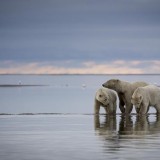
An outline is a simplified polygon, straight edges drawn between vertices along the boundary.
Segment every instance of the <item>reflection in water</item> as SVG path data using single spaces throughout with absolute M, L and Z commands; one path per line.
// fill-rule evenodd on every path
M 119 135 L 132 135 L 130 136 L 134 138 L 138 136 L 144 139 L 144 135 L 147 135 L 154 134 L 160 131 L 160 120 L 159 116 L 156 116 L 156 120 L 154 122 L 150 122 L 149 120 L 149 116 L 144 115 L 142 116 L 138 116 L 137 114 L 136 119 L 136 120 L 133 126 L 133 121 L 131 116 L 121 117 L 121 120 L 119 128 Z
M 100 117 L 99 115 L 95 115 L 94 120 L 94 124 L 96 132 L 97 131 L 96 133 L 103 136 L 113 136 L 114 134 L 115 132 L 116 134 L 116 116 L 112 116 L 112 115 L 105 116 L 105 121 L 102 123 L 100 123 Z
M 105 152 L 109 151 L 108 150 L 113 153 L 118 151 L 119 149 L 119 145 L 117 141 L 118 140 L 117 129 L 117 121 L 116 116 L 110 115 L 105 116 L 105 121 L 101 123 L 100 121 L 100 117 L 99 115 L 95 115 L 94 118 L 94 123 L 96 135 L 98 135 L 100 138 L 104 143 L 103 147 L 106 151 Z
M 149 119 L 149 117 L 147 116 L 137 116 L 137 117 L 134 128 L 134 132 L 135 132 L 134 134 L 142 135 L 151 134 L 155 134 L 159 132 L 160 132 L 160 117 L 158 116 L 156 116 L 156 120 L 154 122 L 150 122 Z
M 129 135 L 133 134 L 133 119 L 132 121 L 131 116 L 127 115 L 129 116 L 121 116 L 120 122 L 119 125 L 119 132 L 118 130 L 119 135 Z
M 98 137 L 99 140 L 100 138 L 100 144 L 102 144 L 103 151 L 107 156 L 107 157 L 115 159 L 127 159 L 131 158 L 135 159 L 139 159 L 140 157 L 144 159 L 159 159 L 159 155 L 160 143 L 159 139 L 160 137 L 160 117 L 151 115 L 147 116 L 120 116 L 120 120 L 118 116 L 115 117 L 107 116 L 105 118 L 101 123 L 102 117 L 95 115 L 94 120 L 95 132 Z M 152 151 L 155 154 L 151 154 Z
M 116 136 L 117 136 L 118 139 L 122 137 L 128 136 L 133 137 L 139 135 L 143 135 L 154 134 L 160 132 L 160 117 L 158 116 L 156 116 L 156 120 L 153 122 L 152 123 L 149 119 L 149 116 L 143 115 L 145 116 L 136 116 L 136 120 L 137 121 L 133 122 L 133 117 L 131 116 L 121 116 L 120 119 L 119 126 L 117 126 L 116 116 L 108 116 L 110 115 L 105 116 L 105 120 L 104 122 L 100 122 L 100 117 L 99 115 L 95 115 L 94 120 L 94 124 L 96 133 L 100 136 L 104 136 L 108 138 L 112 138 Z

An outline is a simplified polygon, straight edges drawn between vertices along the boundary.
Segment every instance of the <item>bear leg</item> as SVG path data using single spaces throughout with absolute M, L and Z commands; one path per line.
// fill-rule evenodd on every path
M 118 92 L 119 102 L 119 107 L 121 112 L 124 113 L 125 113 L 125 107 L 124 106 L 125 104 L 123 100 L 123 96 L 119 93 Z
M 106 114 L 110 114 L 110 112 L 111 112 L 109 107 L 111 106 L 106 106 L 108 107 L 104 107 L 104 108 L 106 112 Z
M 155 108 L 157 112 L 157 114 L 160 114 L 160 104 L 159 104 L 155 106 Z
M 117 107 L 117 103 L 115 101 L 113 104 L 113 113 L 116 114 Z
M 100 104 L 101 106 L 100 102 L 95 99 L 94 108 L 94 114 L 99 114 L 100 108 Z
M 125 113 L 128 114 L 130 114 L 133 108 L 133 105 L 132 104 L 128 102 L 127 104 L 126 102 L 126 109 Z
M 143 103 L 141 104 L 143 105 L 141 105 L 139 113 L 142 114 L 147 114 L 147 113 L 149 109 L 149 104 Z
M 112 115 L 116 114 L 116 107 L 115 103 L 111 104 L 108 106 L 103 108 L 106 110 L 106 114 L 108 114 Z

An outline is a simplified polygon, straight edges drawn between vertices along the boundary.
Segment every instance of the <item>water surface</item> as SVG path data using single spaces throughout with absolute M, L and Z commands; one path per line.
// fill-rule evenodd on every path
M 1 115 L 0 118 L 0 157 L 3 160 L 15 160 L 19 159 L 24 160 L 51 160 L 55 159 L 62 160 L 81 159 L 86 160 L 91 159 L 95 160 L 100 159 L 100 160 L 111 159 L 159 159 L 160 155 L 159 151 L 160 149 L 160 121 L 159 117 L 152 115 L 141 117 L 136 117 L 136 115 L 132 115 L 128 117 L 124 117 L 120 115 L 113 117 L 102 115 L 98 116 L 90 115 L 66 115 L 55 115 Z
M 160 75 L 0 75 L 0 85 L 11 85 L 16 87 L 0 87 L 0 113 L 9 113 L 13 114 L 22 113 L 93 113 L 94 98 L 96 90 L 106 81 L 111 78 L 119 78 L 119 79 L 132 82 L 137 81 L 145 81 L 149 83 L 154 84 L 160 85 Z M 120 113 L 119 108 L 116 113 Z M 104 113 L 103 109 L 100 111 Z
M 94 116 L 93 113 L 94 98 L 96 90 L 106 81 L 111 78 L 117 78 L 131 82 L 136 81 L 145 81 L 152 84 L 160 85 L 160 75 L 84 75 L 83 76 L 77 75 L 73 76 L 69 75 L 0 75 L 0 142 L 0 159 L 5 160 L 55 160 L 73 160 L 77 159 L 82 160 L 102 160 L 111 159 L 116 160 L 145 159 L 160 160 L 160 117 L 155 114 L 155 110 L 151 108 L 147 116 L 138 117 L 133 109 L 133 115 L 125 117 L 121 115 L 119 109 L 117 109 L 117 115 L 113 117 L 104 114 L 103 107 L 101 110 L 101 116 Z M 7 113 L 11 115 L 3 115 Z

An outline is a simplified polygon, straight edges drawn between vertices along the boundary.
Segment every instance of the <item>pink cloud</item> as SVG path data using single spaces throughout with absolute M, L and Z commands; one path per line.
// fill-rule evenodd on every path
M 134 74 L 153 73 L 160 73 L 160 61 L 130 61 L 118 60 L 120 61 L 116 61 L 108 62 L 98 63 L 90 61 L 82 63 L 80 67 L 72 67 L 62 66 L 52 65 L 49 63 L 34 63 L 18 64 L 14 62 L 5 62 L 5 66 L 1 67 L 0 68 L 0 74 Z

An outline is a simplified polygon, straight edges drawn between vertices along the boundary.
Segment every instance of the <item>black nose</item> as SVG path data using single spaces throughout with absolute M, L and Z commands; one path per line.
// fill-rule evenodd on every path
M 102 84 L 103 87 L 106 87 L 104 86 L 106 85 Z

